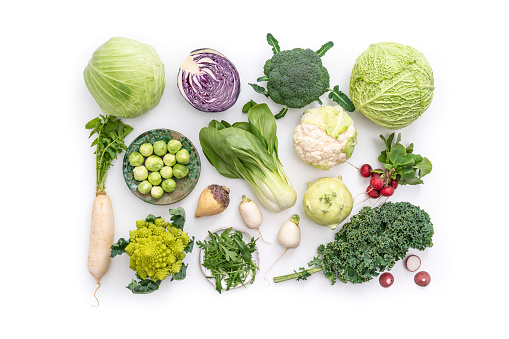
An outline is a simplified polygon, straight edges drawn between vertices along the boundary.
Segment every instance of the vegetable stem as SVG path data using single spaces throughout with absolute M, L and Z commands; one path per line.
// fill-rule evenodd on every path
M 301 277 L 305 274 L 309 274 L 310 275 L 323 270 L 323 268 L 317 267 L 306 270 L 304 270 L 290 274 L 276 277 L 273 278 L 274 282 L 277 283 L 289 280 L 296 279 Z

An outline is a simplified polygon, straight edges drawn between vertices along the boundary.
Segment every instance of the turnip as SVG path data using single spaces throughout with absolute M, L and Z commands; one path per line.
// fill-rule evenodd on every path
M 263 221 L 263 217 L 261 212 L 258 206 L 254 201 L 243 195 L 241 203 L 239 205 L 239 212 L 242 219 L 244 223 L 248 228 L 253 229 L 257 229 L 260 235 L 260 237 L 264 242 L 269 243 L 264 240 L 262 235 L 259 229 Z
M 387 288 L 391 286 L 394 282 L 394 277 L 391 273 L 387 272 L 384 273 L 379 276 L 379 282 L 382 287 Z
M 424 287 L 428 286 L 431 280 L 431 278 L 428 272 L 424 271 L 419 271 L 421 272 L 416 273 L 414 277 L 414 282 L 419 286 Z
M 417 271 L 420 267 L 421 266 L 421 262 L 420 258 L 416 255 L 409 255 L 405 261 L 405 265 L 408 270 L 412 272 L 413 272 Z
M 224 186 L 218 185 L 213 184 L 208 186 L 204 189 L 200 195 L 198 202 L 197 208 L 195 214 L 195 219 L 203 216 L 209 216 L 218 214 L 224 211 L 228 207 L 230 200 L 229 195 L 230 189 Z
M 268 272 L 286 253 L 290 249 L 296 248 L 300 245 L 301 237 L 301 231 L 299 225 L 300 219 L 299 215 L 295 214 L 281 226 L 277 236 L 277 240 L 280 245 L 285 248 L 284 252 L 281 255 L 268 269 L 264 276 L 264 281 L 268 281 L 265 277 Z

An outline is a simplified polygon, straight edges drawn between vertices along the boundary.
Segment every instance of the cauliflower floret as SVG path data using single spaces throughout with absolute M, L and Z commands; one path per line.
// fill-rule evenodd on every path
M 353 148 L 352 138 L 355 138 L 357 131 L 352 123 L 346 131 L 339 135 L 337 139 L 327 134 L 326 131 L 314 124 L 300 123 L 294 130 L 293 143 L 295 151 L 302 161 L 320 169 L 327 170 L 346 161 L 351 155 Z

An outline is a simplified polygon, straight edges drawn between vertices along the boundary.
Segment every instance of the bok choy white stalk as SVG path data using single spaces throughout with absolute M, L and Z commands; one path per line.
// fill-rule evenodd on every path
M 265 104 L 259 104 L 250 108 L 248 112 L 248 122 L 237 122 L 232 125 L 225 121 L 212 120 L 207 127 L 201 129 L 199 136 L 200 144 L 207 159 L 216 169 L 220 174 L 228 178 L 240 178 L 247 182 L 262 204 L 271 212 L 280 212 L 294 205 L 296 201 L 297 195 L 284 171 L 278 156 L 278 140 L 276 134 L 277 128 L 276 121 L 269 107 Z

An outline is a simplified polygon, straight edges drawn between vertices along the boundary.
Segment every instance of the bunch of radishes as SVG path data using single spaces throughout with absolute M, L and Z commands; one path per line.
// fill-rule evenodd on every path
M 392 196 L 395 190 L 398 186 L 398 181 L 393 175 L 393 170 L 387 170 L 377 169 L 373 170 L 369 164 L 363 164 L 359 170 L 362 177 L 371 178 L 370 183 L 366 190 L 367 195 L 371 198 L 377 199 L 381 196 L 387 197 Z
M 405 261 L 405 266 L 410 272 L 414 272 L 418 270 L 421 266 L 421 262 L 420 258 L 416 255 L 409 255 Z M 414 276 L 414 282 L 419 286 L 424 287 L 428 286 L 431 280 L 430 274 L 425 271 L 418 271 Z M 389 272 L 385 272 L 379 276 L 379 282 L 382 287 L 387 288 L 391 286 L 394 282 L 394 276 Z

